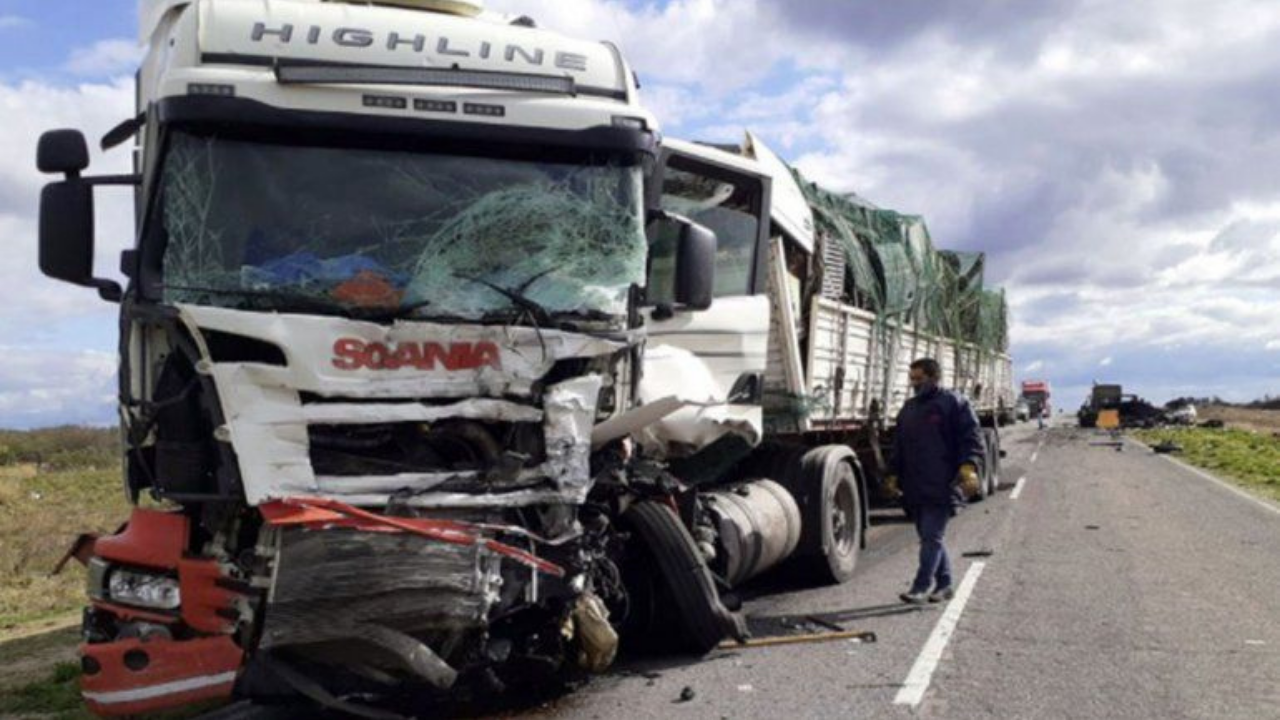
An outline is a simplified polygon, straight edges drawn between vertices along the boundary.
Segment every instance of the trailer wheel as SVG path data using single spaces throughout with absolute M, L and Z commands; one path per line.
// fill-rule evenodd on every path
M 625 514 L 625 522 L 643 539 L 643 547 L 652 559 L 663 580 L 655 601 L 669 600 L 674 606 L 674 614 L 654 607 L 656 618 L 674 617 L 683 632 L 676 633 L 672 643 L 677 649 L 702 656 L 713 649 L 728 635 L 745 639 L 745 627 L 741 619 L 729 612 L 722 604 L 712 576 L 693 539 L 685 527 L 668 507 L 652 501 L 634 503 Z
M 993 491 L 991 472 L 992 465 L 991 428 L 981 428 L 982 456 L 979 466 L 980 479 L 978 491 L 965 500 L 975 503 L 984 501 Z
M 994 494 L 1001 488 L 1000 471 L 1000 444 L 998 431 L 986 427 L 983 431 L 986 453 L 986 468 L 984 469 L 990 489 L 989 494 Z
M 799 487 L 793 489 L 801 508 L 802 533 L 797 553 L 814 577 L 824 582 L 836 584 L 845 582 L 853 576 L 860 550 L 863 529 L 861 495 L 850 452 L 841 446 L 827 446 L 814 449 L 804 455 L 798 475 Z

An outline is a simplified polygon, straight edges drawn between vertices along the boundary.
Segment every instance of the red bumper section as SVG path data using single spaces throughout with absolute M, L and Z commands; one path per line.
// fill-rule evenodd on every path
M 109 562 L 177 574 L 183 603 L 178 614 L 170 615 L 138 610 L 94 599 L 95 608 L 124 620 L 143 620 L 176 628 L 182 625 L 195 633 L 183 632 L 189 639 L 177 640 L 154 635 L 146 639 L 130 638 L 102 643 L 86 643 L 81 646 L 83 673 L 81 681 L 82 695 L 90 711 L 102 716 L 137 715 L 230 696 L 245 653 L 230 636 L 235 627 L 229 619 L 231 604 L 238 594 L 219 583 L 221 576 L 216 561 L 184 556 L 189 530 L 188 518 L 180 514 L 135 508 L 123 532 L 96 540 L 93 554 Z
M 85 671 L 81 684 L 82 695 L 90 711 L 103 716 L 130 715 L 154 712 L 187 704 L 230 696 L 244 653 L 229 636 L 217 636 L 184 641 L 128 639 L 110 643 L 82 645 L 81 649 Z

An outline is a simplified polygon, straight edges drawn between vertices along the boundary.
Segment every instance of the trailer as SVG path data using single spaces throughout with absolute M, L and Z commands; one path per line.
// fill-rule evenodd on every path
M 408 715 L 442 694 L 540 688 L 610 666 L 621 643 L 699 655 L 748 630 L 724 596 L 751 578 L 788 564 L 815 583 L 850 580 L 866 537 L 869 503 L 882 493 L 894 416 L 906 397 L 906 364 L 928 354 L 944 364 L 944 383 L 968 395 L 985 424 L 984 496 L 997 484 L 1001 413 L 1013 408 L 1003 295 L 981 288 L 981 257 L 933 252 L 920 219 L 867 211 L 899 236 L 864 258 L 855 236 L 816 220 L 862 213 L 803 184 L 760 142 L 729 149 L 661 139 L 658 122 L 641 104 L 634 75 L 616 48 L 544 32 L 531 19 L 490 14 L 472 0 L 148 0 L 140 6 L 140 37 L 150 47 L 139 71 L 137 111 L 101 140 L 104 149 L 133 143 L 134 174 L 89 176 L 86 139 L 77 130 L 53 130 L 41 137 L 36 164 L 56 178 L 41 193 L 40 268 L 49 277 L 89 288 L 120 307 L 120 406 L 125 489 L 136 505 L 121 532 L 80 540 L 72 553 L 88 567 L 81 692 L 93 713 L 125 716 L 226 698 L 305 703 L 345 714 Z M 93 197 L 105 185 L 134 189 L 137 243 L 120 258 L 125 286 L 94 274 Z M 912 263 L 886 283 L 887 258 Z

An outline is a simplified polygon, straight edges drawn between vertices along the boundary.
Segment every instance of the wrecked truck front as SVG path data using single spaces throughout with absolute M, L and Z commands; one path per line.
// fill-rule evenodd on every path
M 588 610 L 603 582 L 618 574 L 579 512 L 592 486 L 591 431 L 615 392 L 636 337 L 623 332 L 612 338 L 540 328 L 399 322 L 387 325 L 330 317 L 257 313 L 221 308 L 178 306 L 176 320 L 198 353 L 196 385 L 213 389 L 222 421 L 213 433 L 235 456 L 243 501 L 209 502 L 197 511 L 163 512 L 138 509 L 123 534 L 98 540 L 89 566 L 96 585 L 87 627 L 85 697 L 99 713 L 131 713 L 227 693 L 234 682 L 269 685 L 282 677 L 328 701 L 361 682 L 384 691 L 411 684 L 450 688 L 460 673 L 490 664 L 518 666 L 521 656 L 559 662 L 586 623 L 609 629 L 603 613 Z M 207 340 L 225 335 L 285 349 L 280 364 L 222 358 Z M 190 501 L 189 481 L 176 472 L 177 488 L 156 476 L 157 495 Z M 182 468 L 182 446 L 165 441 L 161 467 Z M 595 648 L 594 654 L 611 657 L 613 648 Z
M 251 139 L 206 128 L 170 132 L 154 212 L 144 230 L 137 284 L 125 300 L 124 415 L 129 489 L 169 503 L 170 511 L 137 510 L 122 534 L 97 540 L 90 561 L 92 607 L 86 619 L 84 694 L 92 710 L 126 715 L 239 692 L 257 697 L 288 690 L 340 709 L 347 695 L 394 696 L 419 688 L 448 689 L 466 675 L 494 688 L 573 662 L 594 669 L 608 663 L 617 645 L 601 598 L 619 594 L 606 513 L 585 506 L 599 471 L 593 467 L 592 428 L 633 404 L 641 338 L 634 306 L 646 263 L 639 159 L 620 151 L 512 160 Z

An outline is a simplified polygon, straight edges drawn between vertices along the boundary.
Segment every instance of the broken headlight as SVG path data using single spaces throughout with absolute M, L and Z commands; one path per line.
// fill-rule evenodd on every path
M 106 599 L 123 604 L 161 610 L 175 610 L 181 605 L 179 582 L 176 578 L 121 568 L 116 568 L 108 576 Z

